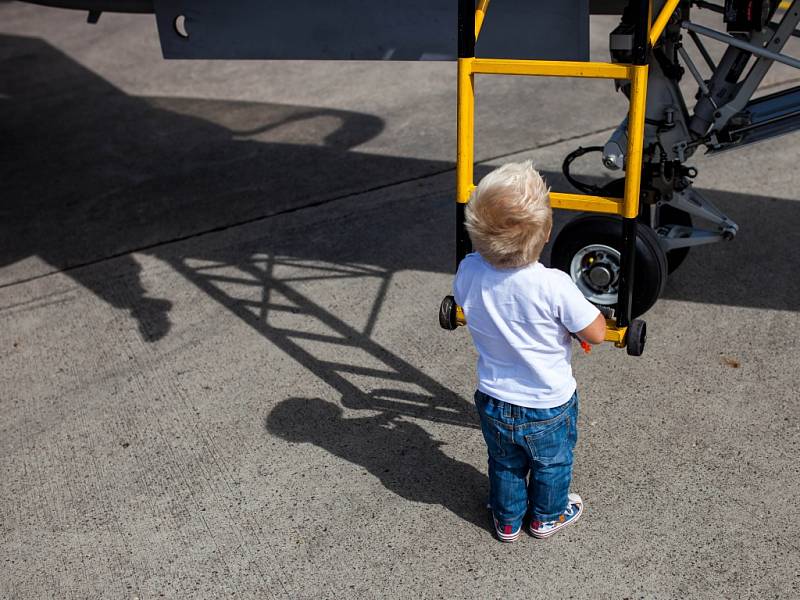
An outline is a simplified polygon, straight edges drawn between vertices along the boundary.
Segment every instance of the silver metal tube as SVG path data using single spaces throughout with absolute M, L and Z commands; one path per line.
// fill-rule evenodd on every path
M 701 92 L 704 96 L 709 96 L 709 89 L 693 62 L 686 51 L 682 46 L 678 46 L 677 50 L 684 61 L 690 72 L 697 82 Z
M 716 69 L 716 65 L 709 54 L 699 37 L 694 31 L 689 31 L 689 34 L 696 46 L 700 52 L 707 65 L 708 65 L 712 72 Z
M 711 38 L 729 45 L 749 52 L 757 56 L 763 57 L 796 68 L 800 69 L 800 60 L 767 50 L 760 46 L 754 45 L 729 35 L 718 32 L 709 28 L 686 21 L 683 21 L 680 26 L 683 28 Z

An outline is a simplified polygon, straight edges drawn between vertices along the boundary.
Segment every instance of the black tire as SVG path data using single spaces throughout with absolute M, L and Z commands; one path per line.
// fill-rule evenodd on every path
M 551 265 L 569 274 L 573 257 L 585 247 L 594 244 L 602 244 L 622 253 L 622 218 L 603 215 L 584 215 L 574 219 L 563 228 L 555 240 L 551 252 Z M 664 290 L 668 274 L 666 257 L 656 235 L 650 227 L 640 224 L 637 229 L 635 268 L 631 318 L 637 317 L 650 309 Z M 607 304 L 616 309 L 616 302 Z
M 453 295 L 449 295 L 444 297 L 440 305 L 439 314 L 439 323 L 442 328 L 448 330 L 454 330 L 457 328 L 456 317 L 456 304 Z
M 667 225 L 676 225 L 688 227 L 693 227 L 691 215 L 668 204 L 665 204 L 658 208 L 656 227 Z M 667 252 L 668 273 L 672 273 L 684 262 L 690 251 L 689 247 L 675 249 Z M 622 197 L 624 193 L 624 178 L 613 180 L 602 188 L 601 195 L 606 195 L 612 197 Z M 648 205 L 641 205 L 639 221 L 649 226 L 651 222 Z
M 646 342 L 646 325 L 645 321 L 638 319 L 634 319 L 628 328 L 626 335 L 626 343 L 628 356 L 642 356 Z

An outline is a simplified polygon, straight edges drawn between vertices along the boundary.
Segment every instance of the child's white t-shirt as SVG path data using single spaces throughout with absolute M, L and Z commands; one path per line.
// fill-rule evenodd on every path
M 493 267 L 477 253 L 471 253 L 461 261 L 454 283 L 454 298 L 463 310 L 479 356 L 477 365 L 478 389 L 491 396 L 510 403 L 532 408 L 550 408 L 562 405 L 569 400 L 576 388 L 571 366 L 571 334 L 588 327 L 597 317 L 600 311 L 586 299 L 567 274 L 559 270 L 545 267 L 537 262 L 520 268 L 500 269 Z

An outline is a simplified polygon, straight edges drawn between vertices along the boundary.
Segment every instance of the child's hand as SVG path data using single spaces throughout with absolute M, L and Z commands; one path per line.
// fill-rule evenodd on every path
M 591 344 L 579 338 L 577 334 L 571 333 L 571 337 L 578 341 L 581 347 L 586 354 L 590 353 L 592 348 Z

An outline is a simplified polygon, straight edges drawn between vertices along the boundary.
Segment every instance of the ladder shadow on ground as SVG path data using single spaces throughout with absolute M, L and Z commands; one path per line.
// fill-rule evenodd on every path
M 206 255 L 201 259 L 172 259 L 174 268 L 340 395 L 339 403 L 317 398 L 292 397 L 279 402 L 265 418 L 266 431 L 292 443 L 311 443 L 351 463 L 362 466 L 382 482 L 387 489 L 410 501 L 441 505 L 463 519 L 483 528 L 489 527 L 483 502 L 489 481 L 476 467 L 446 455 L 440 442 L 416 421 L 427 421 L 477 429 L 473 406 L 394 352 L 372 340 L 372 332 L 393 272 L 382 268 L 345 262 L 327 263 L 304 261 L 291 257 L 257 253 L 232 265 L 221 256 Z M 366 278 L 377 280 L 378 289 L 364 327 L 359 329 L 296 288 L 318 281 L 345 280 L 353 281 Z M 367 412 L 367 416 L 347 416 L 345 410 Z M 291 274 L 278 276 L 276 270 Z
M 282 351 L 339 393 L 346 408 L 381 411 L 390 414 L 467 427 L 478 427 L 471 405 L 400 356 L 372 339 L 371 332 L 384 299 L 391 272 L 380 268 L 353 264 L 310 262 L 287 257 L 259 254 L 232 265 L 203 258 L 201 266 L 192 266 L 193 259 L 172 261 L 172 266 L 211 297 L 236 315 Z M 295 288 L 293 283 L 337 279 L 353 279 L 377 278 L 381 283 L 364 329 L 359 329 Z M 293 277 L 279 278 L 272 274 L 277 266 L 288 267 L 302 274 Z M 259 298 L 243 293 L 235 293 L 250 286 Z M 369 380 L 361 386 L 356 381 L 360 378 Z M 357 358 L 348 362 L 349 354 L 355 354 Z M 232 267 L 238 274 L 231 275 Z

